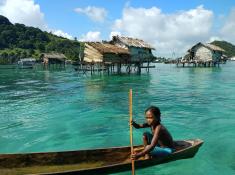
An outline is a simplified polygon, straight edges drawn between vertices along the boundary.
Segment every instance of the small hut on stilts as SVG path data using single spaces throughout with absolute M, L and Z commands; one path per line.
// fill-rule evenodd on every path
M 154 66 L 150 66 L 150 63 L 157 59 L 153 56 L 152 51 L 154 48 L 142 40 L 138 39 L 129 38 L 129 37 L 114 36 L 112 40 L 108 42 L 109 41 L 97 42 L 86 42 L 84 45 L 84 50 L 80 59 L 80 63 L 75 70 L 85 73 L 89 70 L 92 74 L 96 72 L 107 72 L 108 74 L 113 73 L 120 74 L 124 72 L 129 74 L 132 72 L 136 72 L 140 74 L 142 68 L 146 68 L 147 71 L 149 71 L 149 68 L 154 68 Z M 148 65 L 143 65 L 146 63 Z
M 217 46 L 210 44 L 204 44 L 200 42 L 199 42 L 190 49 L 189 49 L 187 54 L 181 59 L 178 60 L 177 65 L 177 66 L 182 65 L 184 68 L 187 63 L 188 66 L 192 65 L 195 67 L 212 67 L 219 66 L 223 59 L 223 54 L 224 50 L 221 48 Z
M 43 61 L 44 68 L 63 68 L 65 67 L 65 63 L 66 57 L 64 54 L 56 53 L 45 53 L 41 55 L 41 58 Z
M 156 66 L 150 66 L 150 63 L 154 61 L 157 58 L 153 56 L 152 51 L 153 50 L 155 50 L 151 45 L 140 39 L 136 39 L 128 37 L 120 36 L 116 35 L 118 36 L 113 36 L 112 41 L 111 39 L 110 43 L 115 45 L 119 47 L 125 48 L 129 50 L 131 57 L 131 59 L 129 63 L 129 71 L 131 71 L 131 67 L 137 68 L 137 73 L 140 74 L 141 72 L 141 68 L 146 68 L 147 72 L 149 72 L 149 68 L 153 68 Z M 143 65 L 146 64 L 148 65 Z
M 76 69 L 77 71 L 85 73 L 90 72 L 91 74 L 104 72 L 106 71 L 108 74 L 113 73 L 120 73 L 122 64 L 127 64 L 130 60 L 130 54 L 128 50 L 127 49 L 118 47 L 114 45 L 108 43 L 94 42 L 87 42 L 86 44 L 85 42 L 84 52 L 79 65 L 78 65 Z

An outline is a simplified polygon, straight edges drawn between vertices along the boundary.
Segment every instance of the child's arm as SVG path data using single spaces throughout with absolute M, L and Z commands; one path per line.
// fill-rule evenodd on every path
M 138 124 L 134 121 L 132 121 L 132 124 L 136 129 L 149 127 L 150 126 L 146 123 L 142 124 Z
M 145 156 L 143 155 L 147 154 L 152 151 L 157 144 L 159 136 L 159 132 L 161 127 L 161 125 L 160 125 L 155 129 L 154 134 L 150 145 L 146 146 L 144 150 L 142 152 L 138 153 L 131 157 L 135 158 L 133 159 L 138 159 L 140 157 Z

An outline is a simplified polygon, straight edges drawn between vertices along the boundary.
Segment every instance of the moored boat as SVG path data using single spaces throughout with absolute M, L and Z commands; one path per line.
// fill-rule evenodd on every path
M 18 68 L 25 69 L 32 69 L 36 62 L 36 59 L 32 58 L 23 58 L 25 59 L 20 59 L 18 62 Z
M 59 174 L 76 174 L 80 175 L 101 174 L 114 173 L 124 171 L 131 170 L 130 147 L 115 147 L 111 148 L 108 148 L 89 150 L 69 151 L 63 152 L 30 153 L 14 154 L 0 154 L 0 169 L 1 175 L 5 175 L 36 174 L 46 175 Z M 169 155 L 164 157 L 158 157 L 147 159 L 141 159 L 135 161 L 135 165 L 137 169 L 169 162 L 174 161 L 180 159 L 192 158 L 197 152 L 200 147 L 203 143 L 203 141 L 199 139 L 192 140 L 176 141 L 176 151 Z M 135 146 L 136 151 L 143 149 L 143 145 Z
M 235 57 L 233 57 L 229 59 L 232 61 L 235 61 Z

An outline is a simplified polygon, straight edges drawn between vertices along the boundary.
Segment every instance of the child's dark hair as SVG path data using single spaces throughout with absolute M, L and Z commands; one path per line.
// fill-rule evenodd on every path
M 161 113 L 159 108 L 155 106 L 151 106 L 149 107 L 145 110 L 145 114 L 147 111 L 150 111 L 159 122 L 161 122 L 161 118 L 159 117 L 161 117 Z

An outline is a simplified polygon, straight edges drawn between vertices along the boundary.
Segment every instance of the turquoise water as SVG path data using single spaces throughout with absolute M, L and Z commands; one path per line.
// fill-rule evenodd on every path
M 138 122 L 144 122 L 143 111 L 150 105 L 158 105 L 162 112 L 162 121 L 176 139 L 200 138 L 206 141 L 195 157 L 191 159 L 177 161 L 136 171 L 136 174 L 149 175 L 193 174 L 218 175 L 224 174 L 229 175 L 235 174 L 235 92 L 235 62 L 230 62 L 218 68 L 177 68 L 173 65 L 156 64 L 156 69 L 152 69 L 149 74 L 144 72 L 141 76 L 134 75 L 112 76 L 102 76 L 98 75 L 92 76 L 79 75 L 71 69 L 50 71 L 38 69 L 28 70 L 0 69 L 0 153 L 35 152 L 72 150 L 129 145 L 128 106 L 128 89 L 133 88 L 133 107 L 134 119 Z M 140 144 L 143 130 L 134 130 L 134 144 Z M 127 175 L 131 172 L 125 172 L 118 175 Z

